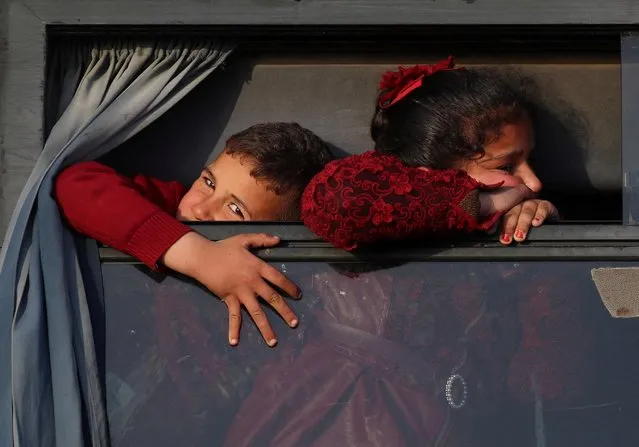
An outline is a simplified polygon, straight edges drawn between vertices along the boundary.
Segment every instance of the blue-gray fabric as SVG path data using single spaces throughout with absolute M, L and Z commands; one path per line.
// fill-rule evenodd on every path
M 4 240 L 0 263 L 0 445 L 16 447 L 108 447 L 108 435 L 105 404 L 100 376 L 100 356 L 96 354 L 96 343 L 103 306 L 100 267 L 96 243 L 75 235 L 64 226 L 52 195 L 54 178 L 62 168 L 79 161 L 95 159 L 107 153 L 137 133 L 170 108 L 220 65 L 232 51 L 232 45 L 211 41 L 161 40 L 150 42 L 103 41 L 66 46 L 51 58 L 60 85 L 48 84 L 48 88 L 57 88 L 56 104 L 47 104 L 50 132 L 41 155 L 20 197 Z

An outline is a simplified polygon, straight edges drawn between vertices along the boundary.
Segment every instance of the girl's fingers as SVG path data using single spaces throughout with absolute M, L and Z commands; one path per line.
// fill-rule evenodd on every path
M 513 238 L 513 234 L 517 225 L 522 208 L 522 205 L 517 205 L 508 212 L 505 216 L 503 220 L 502 231 L 500 237 L 500 242 L 503 244 L 508 245 L 512 242 Z
M 533 219 L 535 218 L 537 211 L 541 208 L 540 203 L 542 201 L 533 200 L 529 200 L 531 201 L 524 202 L 520 213 L 515 231 L 513 236 L 514 240 L 518 242 L 522 242 L 525 240 L 532 225 Z

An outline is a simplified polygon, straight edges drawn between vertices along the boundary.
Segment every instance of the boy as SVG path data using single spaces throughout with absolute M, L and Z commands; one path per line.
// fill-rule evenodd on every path
M 250 253 L 249 249 L 274 246 L 279 242 L 277 238 L 263 234 L 244 234 L 214 243 L 191 230 L 181 221 L 206 221 L 299 220 L 301 195 L 307 183 L 333 158 L 327 144 L 310 131 L 294 123 L 265 123 L 255 125 L 230 137 L 223 152 L 206 168 L 188 190 L 176 182 L 166 182 L 143 175 L 128 178 L 97 162 L 85 162 L 72 166 L 61 173 L 56 180 L 55 195 L 61 210 L 70 226 L 79 232 L 130 255 L 156 270 L 164 266 L 197 280 L 225 302 L 229 311 L 229 341 L 232 346 L 238 344 L 241 319 L 241 306 L 246 307 L 268 345 L 273 346 L 278 342 L 256 297 L 261 296 L 294 328 L 298 323 L 296 316 L 268 281 L 296 299 L 302 296 L 299 288 L 278 271 Z

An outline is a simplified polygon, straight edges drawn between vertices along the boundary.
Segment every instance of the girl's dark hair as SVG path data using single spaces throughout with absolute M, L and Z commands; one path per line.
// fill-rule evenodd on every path
M 481 156 L 484 152 L 484 146 L 499 136 L 500 129 L 504 124 L 516 122 L 527 116 L 534 121 L 533 104 L 536 89 L 533 81 L 514 71 L 499 71 L 487 68 L 440 71 L 425 77 L 421 86 L 388 108 L 379 107 L 379 99 L 385 92 L 380 92 L 376 109 L 371 124 L 371 134 L 377 151 L 397 156 L 408 166 L 423 166 L 435 169 L 453 168 L 455 162 Z

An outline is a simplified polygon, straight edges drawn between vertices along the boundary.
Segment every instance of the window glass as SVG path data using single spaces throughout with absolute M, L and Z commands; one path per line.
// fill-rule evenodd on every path
M 355 263 L 292 262 L 272 264 L 303 287 L 304 299 L 292 303 L 301 321 L 300 328 L 290 329 L 269 312 L 280 343 L 274 349 L 268 348 L 249 319 L 245 317 L 239 347 L 227 346 L 227 307 L 206 291 L 180 279 L 168 277 L 159 282 L 134 265 L 103 263 L 107 322 L 107 404 L 113 445 L 201 446 L 390 446 L 535 445 L 558 446 L 636 445 L 639 435 L 636 379 L 639 375 L 639 329 L 634 319 L 613 319 L 603 305 L 591 278 L 591 270 L 602 265 L 591 262 L 420 262 L 389 266 Z

